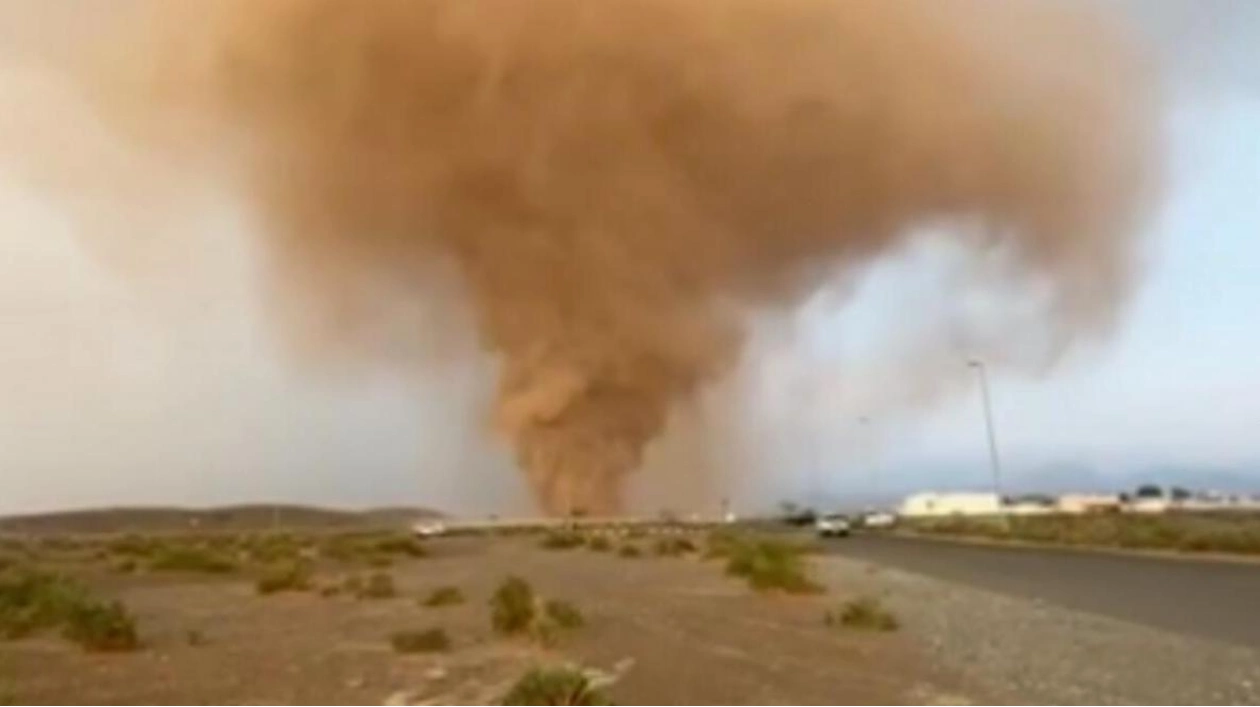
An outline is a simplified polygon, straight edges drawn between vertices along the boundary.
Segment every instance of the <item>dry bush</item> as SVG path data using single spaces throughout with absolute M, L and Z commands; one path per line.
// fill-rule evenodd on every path
M 502 705 L 607 705 L 611 704 L 607 697 L 591 683 L 588 677 L 579 670 L 568 667 L 535 668 L 524 675 L 501 700 Z
M 391 535 L 374 541 L 371 545 L 371 549 L 380 556 L 400 556 L 414 558 L 426 557 L 429 553 L 423 543 L 418 539 L 409 535 Z
M 461 604 L 465 602 L 465 596 L 458 586 L 444 586 L 436 589 L 425 599 L 423 600 L 422 605 L 428 607 L 441 607 Z
M 544 605 L 545 616 L 559 628 L 568 630 L 579 628 L 585 625 L 585 619 L 579 610 L 571 603 L 561 600 L 549 600 Z
M 657 540 L 654 546 L 654 551 L 657 556 L 679 557 L 696 551 L 696 546 L 691 540 L 685 537 L 666 537 Z
M 283 592 L 304 592 L 312 589 L 312 569 L 308 563 L 295 561 L 271 569 L 256 581 L 256 590 L 258 594 L 267 595 Z
M 895 615 L 885 608 L 879 600 L 873 597 L 862 597 L 845 603 L 839 610 L 833 612 L 829 611 L 825 616 L 825 624 L 832 626 L 840 626 L 848 628 L 873 631 L 888 632 L 897 630 L 900 624 Z
M 449 650 L 451 643 L 450 639 L 445 631 L 439 627 L 421 631 L 417 630 L 394 632 L 389 639 L 395 652 L 406 654 L 440 652 Z
M 140 647 L 134 619 L 120 602 L 85 602 L 73 606 L 65 617 L 63 636 L 86 650 L 96 652 L 114 652 L 133 651 Z
M 136 559 L 128 557 L 119 560 L 114 563 L 111 568 L 114 572 L 122 574 L 135 574 L 139 569 L 139 564 Z
M 146 558 L 157 549 L 164 544 L 155 538 L 145 536 L 135 533 L 130 533 L 109 540 L 104 547 L 108 552 L 114 555 L 137 558 Z
M 537 612 L 534 592 L 529 583 L 518 577 L 511 576 L 505 579 L 496 590 L 490 601 L 492 628 L 498 633 L 505 635 L 517 635 L 529 632 L 535 623 Z
M 625 543 L 618 550 L 618 556 L 622 558 L 638 558 L 642 556 L 642 552 L 638 546 L 630 543 Z
M 585 542 L 583 536 L 579 533 L 568 531 L 551 531 L 546 534 L 541 542 L 541 547 L 550 550 L 566 550 L 581 547 Z
M 364 599 L 387 599 L 397 596 L 397 590 L 392 576 L 386 573 L 378 572 L 368 576 L 356 593 L 357 598 Z
M 217 574 L 233 573 L 237 568 L 236 564 L 226 557 L 208 549 L 188 546 L 162 546 L 153 551 L 150 570 L 161 571 Z

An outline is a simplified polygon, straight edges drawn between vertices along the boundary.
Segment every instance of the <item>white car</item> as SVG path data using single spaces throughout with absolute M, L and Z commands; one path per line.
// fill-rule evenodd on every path
M 415 536 L 423 538 L 435 537 L 443 535 L 447 532 L 446 524 L 439 520 L 428 520 L 418 522 L 412 525 L 412 532 Z
M 875 529 L 892 527 L 896 522 L 896 517 L 891 513 L 880 511 L 871 511 L 862 516 L 862 526 L 866 528 L 871 528 Z
M 820 537 L 845 537 L 849 535 L 851 530 L 851 524 L 847 517 L 840 515 L 826 515 L 818 518 L 815 522 L 815 530 Z

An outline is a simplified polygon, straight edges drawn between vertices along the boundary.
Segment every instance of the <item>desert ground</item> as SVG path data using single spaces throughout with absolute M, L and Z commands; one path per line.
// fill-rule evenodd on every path
M 421 544 L 395 532 L 162 534 L 9 538 L 5 549 L 10 587 L 23 572 L 66 578 L 99 603 L 120 602 L 131 626 L 117 629 L 125 638 L 112 643 L 110 627 L 93 644 L 54 620 L 31 628 L 18 623 L 9 640 L 0 642 L 0 697 L 13 704 L 348 704 L 544 703 L 546 696 L 508 698 L 513 685 L 536 669 L 570 669 L 589 680 L 589 694 L 572 702 L 731 704 L 972 702 L 983 697 L 978 687 L 935 667 L 905 631 L 861 621 L 841 623 L 846 602 L 877 600 L 790 576 L 786 585 L 752 588 L 752 577 L 729 576 L 729 536 L 713 539 L 703 533 L 626 537 L 623 533 L 556 534 L 429 539 Z M 525 630 L 505 633 L 494 628 L 492 598 L 509 576 L 524 580 L 534 592 L 540 617 L 546 601 L 564 601 L 581 615 L 581 625 L 567 628 L 540 619 Z M 393 645 L 396 636 L 441 630 L 440 645 L 403 650 Z M 447 602 L 426 607 L 436 590 L 446 588 Z
M 312 523 L 301 528 L 276 526 L 276 513 L 255 511 L 204 518 L 146 516 L 139 530 L 119 531 L 89 515 L 0 526 L 0 704 L 81 704 L 1255 704 L 1260 698 L 1260 645 L 1246 620 L 1260 563 L 1125 555 L 873 534 L 822 542 L 798 531 L 730 527 L 508 531 L 417 540 L 391 519 L 288 515 Z

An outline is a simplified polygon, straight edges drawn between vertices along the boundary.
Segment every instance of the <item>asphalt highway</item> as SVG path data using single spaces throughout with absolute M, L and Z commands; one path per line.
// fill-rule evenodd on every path
M 827 541 L 833 553 L 1002 593 L 1029 598 L 1181 633 L 1260 648 L 1260 564 L 1198 559 L 1165 558 L 1071 550 L 998 547 L 885 535 L 862 535 Z

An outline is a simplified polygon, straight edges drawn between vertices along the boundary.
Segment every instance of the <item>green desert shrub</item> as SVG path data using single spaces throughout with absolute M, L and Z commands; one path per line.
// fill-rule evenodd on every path
M 534 591 L 527 581 L 511 575 L 503 581 L 490 599 L 492 628 L 498 633 L 505 635 L 515 635 L 529 632 L 534 624 L 537 613 Z
M 727 574 L 745 578 L 753 589 L 760 592 L 780 591 L 791 594 L 804 594 L 819 593 L 824 589 L 809 577 L 807 565 L 799 548 L 791 544 L 775 540 L 761 540 L 749 542 L 737 543 L 731 548 L 726 569 Z
M 568 667 L 536 668 L 525 674 L 509 691 L 501 700 L 502 705 L 607 705 L 611 703 L 601 691 L 591 684 L 590 679 L 579 670 Z
M 120 602 L 83 602 L 72 607 L 66 616 L 62 636 L 91 652 L 119 652 L 136 650 L 140 647 L 134 619 Z

